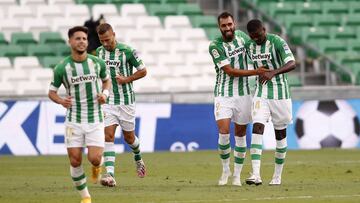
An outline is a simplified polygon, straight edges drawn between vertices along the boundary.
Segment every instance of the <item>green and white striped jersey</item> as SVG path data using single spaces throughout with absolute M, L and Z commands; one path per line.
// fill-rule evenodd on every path
M 230 42 L 225 42 L 221 36 L 212 41 L 209 46 L 209 52 L 212 57 L 213 61 L 215 65 L 216 74 L 216 82 L 214 92 L 215 97 L 218 96 L 228 97 L 237 96 L 250 95 L 250 90 L 248 82 L 248 77 L 236 77 L 230 76 L 225 73 L 222 68 L 226 65 L 230 64 L 233 69 L 239 69 L 248 70 L 248 57 L 246 53 L 245 44 L 250 42 L 250 38 L 244 32 L 237 30 L 235 33 L 235 38 Z
M 295 60 L 293 55 L 289 47 L 286 42 L 282 38 L 277 35 L 268 33 L 266 36 L 266 42 L 261 45 L 257 45 L 252 39 L 246 46 L 251 59 L 254 65 L 254 69 L 263 66 L 271 70 L 278 69 L 290 61 Z M 255 95 L 253 96 L 260 97 L 270 99 L 290 99 L 290 94 L 289 87 L 287 79 L 287 74 L 280 74 L 275 76 L 269 81 L 265 84 L 260 84 L 258 79 L 257 81 Z
M 62 83 L 66 89 L 67 95 L 72 96 L 72 106 L 67 110 L 66 117 L 66 121 L 76 123 L 96 123 L 103 122 L 103 114 L 100 105 L 97 100 L 97 94 L 101 92 L 102 88 L 100 77 L 103 81 L 109 78 L 106 72 L 106 67 L 104 62 L 95 56 L 90 55 L 82 62 L 77 62 L 73 60 L 71 56 L 67 57 L 56 66 L 54 70 L 53 79 L 50 86 L 50 90 L 57 91 Z
M 135 102 L 135 95 L 133 89 L 133 82 L 129 83 L 120 85 L 117 82 L 115 78 L 118 73 L 126 77 L 127 77 L 133 74 L 133 66 L 138 70 L 145 68 L 145 66 L 141 59 L 137 55 L 137 51 L 126 45 L 121 43 L 118 43 L 113 51 L 108 51 L 102 46 L 97 48 L 96 52 L 97 56 L 105 61 L 107 70 L 110 74 L 112 82 L 112 89 L 110 90 L 110 94 L 109 98 L 107 102 L 109 104 L 116 104 L 114 105 L 123 104 L 127 105 Z

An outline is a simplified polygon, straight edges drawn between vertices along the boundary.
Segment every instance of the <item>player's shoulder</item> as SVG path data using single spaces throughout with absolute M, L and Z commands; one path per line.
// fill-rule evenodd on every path
M 58 63 L 57 64 L 54 68 L 54 71 L 60 73 L 64 72 L 65 71 L 65 67 L 69 64 L 70 64 L 71 59 L 72 61 L 71 56 L 68 56 L 64 58 Z
M 100 53 L 98 52 L 102 51 L 106 49 L 102 46 L 100 46 L 96 49 L 96 53 Z
M 121 51 L 129 51 L 133 50 L 133 47 L 129 45 L 124 43 L 118 42 L 116 46 L 116 48 L 120 50 Z
M 248 35 L 244 32 L 240 30 L 235 30 L 235 35 L 238 36 L 243 37 Z
M 283 38 L 276 34 L 271 33 L 267 33 L 267 39 L 272 42 L 275 43 L 281 43 L 286 41 L 283 39 Z
M 221 46 L 223 42 L 221 35 L 220 37 L 218 37 L 212 40 L 209 44 L 209 48 L 213 48 Z
M 104 61 L 98 57 L 94 55 L 88 54 L 88 58 L 95 62 L 99 63 L 103 63 Z

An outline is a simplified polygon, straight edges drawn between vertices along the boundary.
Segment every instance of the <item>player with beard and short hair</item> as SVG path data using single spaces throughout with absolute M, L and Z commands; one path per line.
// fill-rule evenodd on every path
M 265 124 L 271 119 L 274 126 L 276 139 L 275 164 L 275 168 L 274 173 L 269 185 L 280 185 L 282 172 L 287 149 L 286 131 L 287 125 L 292 122 L 292 104 L 288 82 L 286 73 L 296 68 L 294 57 L 287 43 L 280 37 L 274 34 L 267 33 L 261 21 L 256 19 L 248 21 L 247 28 L 251 40 L 247 47 L 255 68 L 264 67 L 269 70 L 258 78 L 252 108 L 252 117 L 254 122 L 250 150 L 252 162 L 252 173 L 250 177 L 246 179 L 246 183 L 258 185 L 263 183 L 260 176 L 260 168 L 262 149 L 262 143 Z
M 106 72 L 106 67 L 103 61 L 92 55 L 88 55 L 86 51 L 88 46 L 87 33 L 87 27 L 77 26 L 68 30 L 69 43 L 71 47 L 71 56 L 67 57 L 55 67 L 53 76 L 48 95 L 51 100 L 58 104 L 60 104 L 67 109 L 65 125 L 65 143 L 70 163 L 70 172 L 73 182 L 82 198 L 81 203 L 91 203 L 91 198 L 87 187 L 85 174 L 82 165 L 82 155 L 83 147 L 87 145 L 88 153 L 88 159 L 92 165 L 92 180 L 95 184 L 99 180 L 101 171 L 101 166 L 103 161 L 102 156 L 104 145 L 104 132 L 103 113 L 100 105 L 106 102 L 107 97 L 109 96 L 110 80 Z M 58 95 L 57 90 L 62 84 L 66 87 L 67 98 L 63 98 Z
M 115 144 L 114 146 L 115 132 L 116 128 L 120 126 L 123 133 L 125 142 L 129 145 L 132 150 L 136 167 L 137 175 L 141 178 L 146 177 L 146 168 L 140 152 L 140 141 L 135 134 L 135 94 L 133 90 L 133 81 L 143 78 L 146 74 L 146 68 L 143 62 L 139 57 L 136 51 L 129 46 L 122 43 L 116 42 L 115 33 L 110 24 L 104 23 L 97 28 L 97 32 L 102 46 L 98 47 L 96 51 L 98 57 L 105 61 L 107 70 L 110 74 L 112 82 L 112 87 L 110 90 L 110 96 L 107 102 L 104 106 L 105 118 L 105 147 L 104 151 L 105 167 L 107 172 L 101 179 L 101 184 L 105 186 L 114 187 L 116 184 L 114 173 L 115 161 Z M 135 67 L 136 72 L 132 73 Z
M 212 57 L 217 75 L 214 92 L 214 112 L 219 132 L 218 146 L 223 169 L 218 185 L 226 185 L 231 174 L 230 165 L 230 154 L 231 150 L 230 143 L 230 126 L 233 121 L 235 125 L 235 137 L 234 162 L 233 185 L 241 186 L 240 176 L 246 152 L 246 132 L 247 124 L 251 122 L 251 108 L 252 98 L 250 94 L 250 90 L 247 76 L 263 74 L 266 70 L 261 68 L 254 70 L 248 70 L 248 64 L 249 60 L 246 53 L 245 44 L 249 42 L 250 38 L 243 32 L 239 30 L 235 30 L 235 23 L 232 15 L 227 12 L 223 12 L 218 17 L 218 25 L 222 35 L 211 42 L 209 46 L 209 52 Z

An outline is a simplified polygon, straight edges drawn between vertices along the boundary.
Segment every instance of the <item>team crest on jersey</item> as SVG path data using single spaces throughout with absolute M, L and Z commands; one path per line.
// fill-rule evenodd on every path
M 83 75 L 72 77 L 71 78 L 71 83 L 74 84 L 79 84 L 88 82 L 92 82 L 97 80 L 97 75 L 95 74 L 86 74 L 88 75 Z
M 251 59 L 254 61 L 260 61 L 271 60 L 272 58 L 270 53 L 263 53 L 259 54 L 251 54 Z
M 213 56 L 215 59 L 220 57 L 220 55 L 216 49 L 214 49 L 211 51 Z

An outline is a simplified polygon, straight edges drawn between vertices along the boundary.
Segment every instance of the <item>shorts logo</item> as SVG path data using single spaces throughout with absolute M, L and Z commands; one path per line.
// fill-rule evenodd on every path
M 214 58 L 216 59 L 220 57 L 220 55 L 216 49 L 214 49 L 211 51 Z

